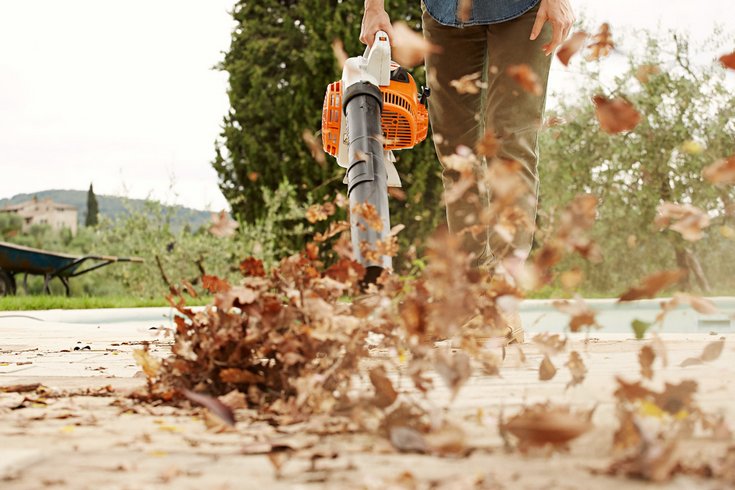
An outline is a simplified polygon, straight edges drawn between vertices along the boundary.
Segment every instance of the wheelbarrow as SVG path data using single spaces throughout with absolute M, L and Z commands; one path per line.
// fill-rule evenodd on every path
M 49 285 L 52 279 L 58 278 L 65 288 L 66 296 L 70 295 L 69 279 L 118 262 L 143 263 L 143 259 L 135 257 L 126 258 L 122 257 L 90 255 L 78 256 L 41 250 L 8 243 L 0 241 L 0 297 L 15 294 L 17 289 L 16 277 L 24 273 L 23 284 L 27 294 L 27 279 L 29 275 L 39 275 L 44 277 L 44 293 L 51 294 Z

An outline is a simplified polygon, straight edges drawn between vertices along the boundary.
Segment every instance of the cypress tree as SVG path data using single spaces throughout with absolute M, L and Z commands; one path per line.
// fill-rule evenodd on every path
M 85 223 L 85 226 L 90 227 L 96 226 L 98 223 L 98 203 L 93 189 L 93 185 L 91 183 L 87 195 L 87 211 Z
M 341 181 L 345 171 L 330 157 L 322 167 L 313 159 L 302 138 L 304 128 L 316 132 L 320 128 L 322 104 L 327 85 L 342 76 L 331 46 L 333 39 L 341 39 L 351 57 L 364 51 L 359 36 L 363 2 L 330 0 L 241 0 L 234 6 L 232 14 L 236 24 L 232 34 L 230 48 L 219 67 L 228 73 L 230 109 L 224 118 L 221 137 L 216 144 L 216 155 L 213 165 L 219 176 L 221 190 L 232 206 L 233 212 L 246 221 L 254 221 L 264 215 L 262 186 L 273 189 L 286 179 L 296 186 L 297 198 L 318 200 L 337 191 L 347 191 Z M 391 217 L 393 224 L 403 223 L 407 228 L 399 235 L 404 245 L 424 236 L 445 218 L 440 206 L 441 189 L 440 168 L 431 143 L 427 141 L 413 149 L 397 152 L 397 167 L 404 184 L 405 200 L 391 199 Z M 419 2 L 412 0 L 387 0 L 386 7 L 393 21 L 402 20 L 419 31 L 421 13 Z M 412 72 L 419 86 L 426 79 L 422 66 Z

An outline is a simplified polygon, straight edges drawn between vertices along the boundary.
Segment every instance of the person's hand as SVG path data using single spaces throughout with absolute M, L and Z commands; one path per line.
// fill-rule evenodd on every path
M 541 0 L 541 2 L 530 37 L 531 40 L 535 40 L 541 32 L 542 28 L 547 21 L 551 23 L 553 29 L 552 40 L 542 48 L 547 56 L 553 53 L 555 49 L 561 45 L 567 37 L 576 19 L 568 0 Z
M 393 39 L 393 32 L 391 22 L 389 16 L 382 6 L 378 5 L 372 6 L 366 6 L 362 21 L 360 37 L 360 41 L 368 46 L 372 46 L 377 32 L 382 30 L 388 34 L 389 39 Z

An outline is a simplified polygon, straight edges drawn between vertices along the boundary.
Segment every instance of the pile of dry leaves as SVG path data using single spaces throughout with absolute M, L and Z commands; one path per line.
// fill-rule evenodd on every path
M 268 271 L 257 258 L 246 258 L 240 265 L 242 280 L 235 285 L 213 276 L 203 276 L 203 285 L 216 296 L 213 303 L 198 313 L 186 307 L 181 297 L 171 300 L 182 316 L 177 317 L 172 356 L 159 361 L 143 350 L 135 353 L 149 380 L 146 398 L 177 402 L 185 398 L 208 407 L 228 423 L 235 423 L 230 408 L 217 397 L 237 395 L 247 406 L 282 423 L 300 422 L 317 414 L 346 417 L 356 428 L 384 435 L 398 450 L 462 457 L 469 452 L 464 431 L 428 402 L 436 378 L 443 380 L 453 399 L 475 369 L 492 376 L 500 373 L 508 318 L 516 310 L 525 290 L 534 290 L 557 279 L 571 292 L 583 280 L 579 270 L 559 271 L 555 268 L 568 253 L 595 262 L 601 260 L 600 248 L 587 235 L 597 216 L 597 199 L 590 195 L 578 195 L 553 221 L 553 229 L 544 232 L 544 243 L 529 260 L 519 260 L 511 251 L 493 272 L 472 268 L 472 258 L 462 251 L 461 236 L 492 229 L 511 246 L 521 234 L 535 231 L 522 204 L 530 189 L 519 163 L 495 158 L 502 141 L 490 130 L 473 149 L 461 148 L 445 162 L 458 178 L 445 194 L 445 202 L 467 199 L 473 188 L 486 188 L 493 197 L 491 206 L 456 236 L 438 232 L 427 243 L 427 265 L 416 278 L 385 274 L 365 294 L 361 287 L 365 269 L 353 260 L 346 221 L 335 221 L 300 253 L 288 257 Z M 691 380 L 666 385 L 661 391 L 619 379 L 617 393 L 620 427 L 615 435 L 615 448 L 622 454 L 607 471 L 661 482 L 680 471 L 732 479 L 733 449 L 720 463 L 694 468 L 683 465 L 676 456 L 676 442 L 700 429 L 721 435 L 725 422 L 702 413 L 694 401 L 697 384 Z M 506 444 L 524 451 L 542 445 L 562 450 L 572 440 L 591 429 L 593 410 L 579 412 L 559 405 L 539 404 L 526 407 L 498 424 Z M 593 100 L 602 131 L 617 133 L 634 129 L 642 116 L 627 100 L 600 95 Z M 687 240 L 698 240 L 709 221 L 706 214 L 688 205 L 663 203 L 656 224 L 677 231 Z M 619 297 L 620 302 L 648 298 L 681 280 L 681 271 L 665 271 L 649 276 Z M 553 379 L 557 371 L 552 357 L 566 352 L 565 336 L 542 334 L 532 339 L 544 355 L 538 370 L 540 381 Z M 554 303 L 556 308 L 570 316 L 569 330 L 573 332 L 598 327 L 595 314 L 580 297 Z M 432 48 L 400 29 L 395 40 L 397 54 L 405 47 L 408 65 Z M 591 59 L 603 58 L 614 49 L 609 26 L 605 24 L 587 47 Z M 732 184 L 732 157 L 705 168 L 704 177 L 718 185 Z M 714 306 L 706 300 L 681 293 L 663 305 L 659 321 L 674 307 L 686 302 L 699 311 L 712 313 Z M 311 206 L 306 217 L 310 222 L 325 221 L 347 202 L 341 195 L 333 202 Z M 640 359 L 643 378 L 651 379 L 653 359 L 664 356 L 661 342 L 641 349 Z M 587 369 L 579 353 L 571 350 L 565 364 L 573 377 L 567 388 L 583 382 Z M 526 91 L 538 93 L 535 76 L 525 64 L 507 73 Z M 586 33 L 577 33 L 558 54 L 565 64 L 588 40 Z M 383 228 L 376 211 L 367 205 L 349 210 L 368 226 Z M 399 226 L 375 251 L 364 247 L 361 253 L 396 255 Z M 477 92 L 480 78 L 473 74 L 451 85 L 460 93 Z M 338 258 L 328 267 L 321 260 L 320 248 L 330 246 Z M 476 171 L 479 158 L 489 161 L 483 175 Z M 337 42 L 334 49 L 340 59 L 345 56 Z M 698 361 L 712 360 L 711 351 Z M 400 372 L 400 379 L 388 373 Z

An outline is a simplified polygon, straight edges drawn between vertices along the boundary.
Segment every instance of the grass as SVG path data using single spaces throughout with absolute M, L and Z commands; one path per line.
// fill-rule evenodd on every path
M 51 295 L 40 295 L 38 296 L 18 296 L 0 297 L 0 311 L 19 311 L 61 309 L 94 309 L 117 308 L 136 308 L 169 306 L 164 298 L 157 299 L 143 298 L 131 296 L 109 296 L 91 297 L 87 296 L 71 297 Z M 207 296 L 198 298 L 187 298 L 187 305 L 196 306 L 208 304 L 212 298 Z

